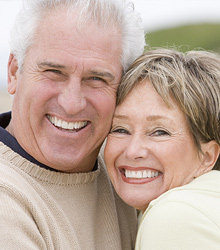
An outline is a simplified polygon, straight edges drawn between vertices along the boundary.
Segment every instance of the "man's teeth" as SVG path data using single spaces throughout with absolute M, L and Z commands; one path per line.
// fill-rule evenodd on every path
M 87 122 L 86 121 L 82 122 L 67 122 L 57 118 L 57 117 L 48 116 L 48 118 L 52 124 L 61 129 L 70 130 L 77 130 L 82 128 L 86 126 L 87 124 Z
M 137 171 L 133 171 L 125 169 L 125 177 L 130 178 L 140 179 L 143 178 L 151 178 L 156 177 L 160 174 L 159 173 L 158 171 L 145 170 Z

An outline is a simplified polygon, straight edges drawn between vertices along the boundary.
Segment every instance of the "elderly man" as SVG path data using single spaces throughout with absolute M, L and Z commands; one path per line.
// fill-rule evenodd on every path
M 61 249 L 102 250 L 133 249 L 136 231 L 136 215 L 134 210 L 123 203 L 113 190 L 106 171 L 102 157 L 98 156 L 100 148 L 109 131 L 116 101 L 116 93 L 122 74 L 136 57 L 144 51 L 144 32 L 138 16 L 130 5 L 123 1 L 110 0 L 28 0 L 19 14 L 12 32 L 10 57 L 8 67 L 8 92 L 14 96 L 12 112 L 0 115 L 0 216 L 1 220 L 0 239 L 0 249 L 33 249 L 44 250 Z

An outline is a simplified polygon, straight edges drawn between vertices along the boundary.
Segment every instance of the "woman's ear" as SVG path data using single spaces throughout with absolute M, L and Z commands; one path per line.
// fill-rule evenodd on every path
M 219 156 L 220 152 L 220 147 L 216 141 L 213 140 L 207 143 L 203 143 L 201 146 L 202 152 L 203 152 L 202 157 L 202 161 L 201 165 L 203 169 L 203 173 L 206 173 L 213 169 L 214 166 Z
M 17 79 L 18 65 L 17 60 L 12 53 L 11 53 L 9 57 L 8 66 L 8 91 L 11 95 L 15 94 L 16 91 Z

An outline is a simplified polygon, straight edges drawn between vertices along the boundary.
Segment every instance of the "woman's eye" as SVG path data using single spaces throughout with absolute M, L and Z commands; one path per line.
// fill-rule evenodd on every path
M 155 136 L 163 136 L 170 135 L 167 131 L 163 130 L 157 130 L 155 131 L 150 135 Z
M 129 133 L 127 130 L 120 128 L 119 129 L 115 129 L 111 130 L 111 133 L 126 134 L 130 134 Z

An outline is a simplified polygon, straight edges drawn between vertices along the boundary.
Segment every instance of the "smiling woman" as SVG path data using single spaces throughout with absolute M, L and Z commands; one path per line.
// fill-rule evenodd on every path
M 149 203 L 163 193 L 172 188 L 185 185 L 201 173 L 200 164 L 202 156 L 199 152 L 189 128 L 185 115 L 181 110 L 177 103 L 172 100 L 170 102 L 170 107 L 166 105 L 149 80 L 143 80 L 137 84 L 116 109 L 111 131 L 109 135 L 106 150 L 106 160 L 107 166 L 115 167 L 110 169 L 110 174 L 116 189 L 125 201 L 131 205 L 141 210 L 145 210 Z M 183 157 L 187 148 L 188 150 L 187 157 Z M 114 173 L 117 177 L 119 173 L 119 178 L 115 177 Z M 128 192 L 128 188 L 133 191 Z M 178 168 L 176 167 L 178 162 Z
M 124 77 L 118 91 L 117 105 L 113 119 L 112 127 L 105 148 L 105 160 L 110 177 L 117 193 L 126 203 L 142 211 L 143 215 L 136 242 L 136 250 L 172 250 L 219 249 L 220 241 L 220 219 L 219 215 L 220 205 L 220 172 L 215 170 L 220 170 L 219 158 L 220 144 L 220 56 L 203 51 L 192 51 L 185 54 L 173 50 L 160 49 L 147 52 L 136 60 Z

